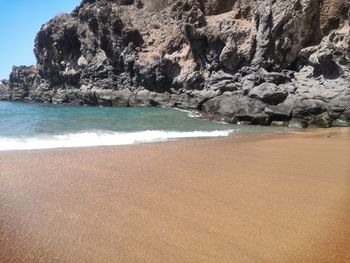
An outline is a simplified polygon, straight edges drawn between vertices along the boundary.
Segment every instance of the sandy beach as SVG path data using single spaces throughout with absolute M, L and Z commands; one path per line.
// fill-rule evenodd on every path
M 203 139 L 128 146 L 7 152 L 0 152 L 0 262 L 350 262 L 350 129 L 330 129 L 301 132 L 292 134 L 240 135 L 222 139 Z

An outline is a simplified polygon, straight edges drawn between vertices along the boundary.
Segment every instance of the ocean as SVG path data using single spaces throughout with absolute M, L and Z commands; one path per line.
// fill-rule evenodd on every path
M 215 122 L 201 119 L 195 112 L 189 112 L 172 109 L 156 108 L 116 108 L 75 106 L 9 102 L 0 102 L 0 151 L 9 150 L 21 150 L 78 147 L 119 145 L 125 145 L 141 143 L 156 142 L 185 138 L 210 137 L 219 137 L 228 136 L 235 133 L 248 132 L 277 131 L 277 129 L 266 127 L 240 126 Z

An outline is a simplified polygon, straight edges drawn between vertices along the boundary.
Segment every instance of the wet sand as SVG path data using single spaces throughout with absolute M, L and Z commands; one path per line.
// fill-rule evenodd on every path
M 333 129 L 285 135 L 241 135 L 223 139 L 206 140 L 192 140 L 121 147 L 112 147 L 11 152 L 0 152 L 0 262 L 350 262 L 350 129 Z

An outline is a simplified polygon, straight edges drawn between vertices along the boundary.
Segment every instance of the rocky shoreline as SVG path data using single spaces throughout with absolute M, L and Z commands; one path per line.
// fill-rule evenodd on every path
M 289 1 L 275 0 L 244 1 L 234 0 L 178 0 L 158 1 L 155 5 L 152 1 L 128 0 L 85 0 L 70 14 L 58 15 L 42 27 L 36 38 L 34 51 L 37 59 L 36 66 L 14 67 L 9 79 L 0 83 L 0 100 L 27 101 L 62 104 L 97 105 L 119 107 L 143 107 L 158 106 L 197 110 L 207 117 L 236 123 L 298 127 L 350 127 L 350 34 L 349 17 L 350 3 L 345 0 L 295 0 Z

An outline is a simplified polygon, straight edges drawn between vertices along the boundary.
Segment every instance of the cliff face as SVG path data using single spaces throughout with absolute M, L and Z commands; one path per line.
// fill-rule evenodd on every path
M 349 1 L 345 0 L 169 0 L 153 1 L 133 0 L 84 0 L 72 13 L 57 16 L 42 27 L 36 38 L 34 50 L 38 65 L 30 67 L 14 67 L 9 80 L 0 86 L 0 99 L 112 106 L 165 106 L 200 110 L 208 116 L 234 122 L 269 125 L 312 126 L 328 127 L 350 125 L 350 52 Z

